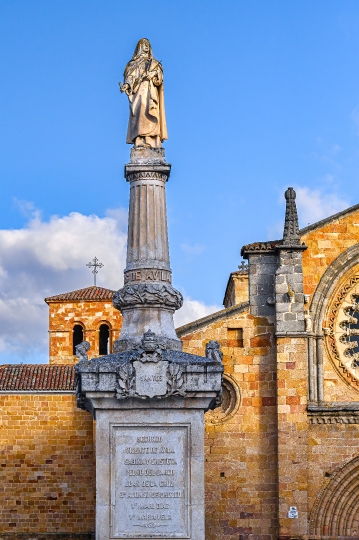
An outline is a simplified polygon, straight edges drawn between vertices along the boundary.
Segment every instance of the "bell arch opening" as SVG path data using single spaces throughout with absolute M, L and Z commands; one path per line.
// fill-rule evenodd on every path
M 76 356 L 76 346 L 80 344 L 84 339 L 84 331 L 82 325 L 78 324 L 75 324 L 73 328 L 73 332 L 72 341 L 73 345 L 72 350 L 72 354 Z
M 100 325 L 99 332 L 99 355 L 106 355 L 111 353 L 110 348 L 111 350 L 110 343 L 110 328 L 108 324 L 104 323 Z

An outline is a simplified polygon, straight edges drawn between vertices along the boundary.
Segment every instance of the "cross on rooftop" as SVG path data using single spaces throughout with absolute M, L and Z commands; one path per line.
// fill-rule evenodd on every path
M 94 286 L 96 286 L 96 276 L 98 273 L 97 267 L 98 268 L 102 268 L 104 266 L 103 263 L 99 262 L 99 261 L 96 256 L 94 259 L 85 265 L 88 267 L 93 267 L 92 274 L 93 272 L 94 278 Z
M 248 264 L 247 264 L 243 261 L 241 261 L 241 265 L 238 266 L 238 268 L 241 274 L 242 273 L 247 273 L 248 269 Z

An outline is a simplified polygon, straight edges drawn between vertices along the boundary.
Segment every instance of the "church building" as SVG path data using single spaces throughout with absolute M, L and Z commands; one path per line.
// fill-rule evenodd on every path
M 299 231 L 294 189 L 287 188 L 283 239 L 252 243 L 242 247 L 243 264 L 230 275 L 224 297 L 224 309 L 178 328 L 177 333 L 185 352 L 203 356 L 207 343 L 213 339 L 221 344 L 224 365 L 222 406 L 206 413 L 205 454 L 206 539 L 211 540 L 345 540 L 359 538 L 359 204 Z M 97 286 L 45 298 L 49 308 L 49 365 L 0 365 L 0 540 L 85 540 L 95 538 L 95 484 L 94 421 L 89 413 L 77 407 L 75 377 L 76 345 L 85 340 L 90 343 L 89 358 L 110 354 L 121 329 L 122 316 L 112 305 L 113 291 Z

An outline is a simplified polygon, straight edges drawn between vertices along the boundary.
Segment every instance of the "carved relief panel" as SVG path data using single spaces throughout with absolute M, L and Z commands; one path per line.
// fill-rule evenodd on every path
M 344 381 L 359 391 L 359 272 L 353 273 L 340 283 L 329 305 L 328 316 L 328 326 L 323 328 L 330 358 L 336 370 Z

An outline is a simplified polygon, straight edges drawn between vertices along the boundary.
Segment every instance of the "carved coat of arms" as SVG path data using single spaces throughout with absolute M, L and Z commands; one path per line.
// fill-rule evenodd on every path
M 125 399 L 131 397 L 145 398 L 162 397 L 167 397 L 171 395 L 185 395 L 184 378 L 184 373 L 180 364 L 169 362 L 164 357 L 164 350 L 155 334 L 149 330 L 144 335 L 141 345 L 134 349 L 133 354 L 128 362 L 120 365 L 117 370 L 117 386 L 116 397 L 119 399 Z

